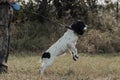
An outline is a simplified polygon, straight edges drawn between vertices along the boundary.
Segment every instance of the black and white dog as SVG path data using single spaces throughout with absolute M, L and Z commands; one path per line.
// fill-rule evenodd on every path
M 74 60 L 76 61 L 78 59 L 77 48 L 75 47 L 77 42 L 78 38 L 79 35 L 83 35 L 83 34 L 87 29 L 87 25 L 83 24 L 85 23 L 83 22 L 79 20 L 77 21 L 68 27 L 67 27 L 68 29 L 60 39 L 55 43 L 47 50 L 46 50 L 44 54 L 42 54 L 41 61 L 42 63 L 41 70 L 40 70 L 43 75 L 45 69 L 52 64 L 56 57 L 63 54 L 68 51 L 70 51 L 70 52 L 72 55 Z

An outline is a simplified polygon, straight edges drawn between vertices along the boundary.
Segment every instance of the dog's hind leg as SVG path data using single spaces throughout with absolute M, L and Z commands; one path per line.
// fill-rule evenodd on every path
M 46 59 L 46 58 L 42 60 L 42 65 L 40 71 L 41 74 L 43 74 L 46 68 L 52 64 L 54 60 L 55 59 L 49 58 L 51 59 Z

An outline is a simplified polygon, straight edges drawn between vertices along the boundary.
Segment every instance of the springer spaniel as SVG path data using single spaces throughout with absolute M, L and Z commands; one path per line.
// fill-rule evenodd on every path
M 77 48 L 75 47 L 77 42 L 78 38 L 79 35 L 83 35 L 83 34 L 87 29 L 87 25 L 83 24 L 85 23 L 79 20 L 77 21 L 70 26 L 66 28 L 68 28 L 68 29 L 60 39 L 55 43 L 47 50 L 43 53 L 41 59 L 42 65 L 40 70 L 41 74 L 43 74 L 46 68 L 52 64 L 56 57 L 63 54 L 68 51 L 70 51 L 71 55 L 72 53 L 73 59 L 74 60 L 76 61 L 78 59 Z

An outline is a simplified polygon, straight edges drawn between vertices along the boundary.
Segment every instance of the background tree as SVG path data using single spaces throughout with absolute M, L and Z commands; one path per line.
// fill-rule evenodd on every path
M 77 19 L 80 19 L 84 21 L 90 26 L 91 26 L 91 29 L 87 31 L 89 35 L 87 35 L 83 38 L 79 40 L 81 41 L 78 47 L 79 47 L 81 52 L 91 52 L 96 53 L 103 52 L 101 53 L 110 52 L 119 52 L 120 50 L 119 44 L 120 38 L 119 34 L 120 30 L 119 27 L 120 25 L 118 21 L 118 25 L 117 23 L 117 19 L 119 21 L 119 10 L 120 8 L 118 2 L 117 4 L 112 2 L 111 0 L 105 0 L 104 4 L 105 5 L 97 3 L 100 1 L 96 0 L 31 0 L 27 3 L 21 0 L 19 0 L 20 5 L 21 3 L 22 8 L 19 13 L 17 13 L 15 12 L 14 20 L 15 19 L 14 25 L 12 33 L 13 38 L 12 39 L 12 44 L 11 46 L 13 50 L 17 50 L 21 51 L 26 50 L 30 51 L 39 50 L 41 51 L 46 48 L 60 37 L 65 30 L 65 25 L 71 25 L 69 24 Z M 44 45 L 47 43 L 49 45 Z M 61 23 L 62 25 L 62 26 L 60 25 Z M 117 13 L 117 17 L 116 15 Z

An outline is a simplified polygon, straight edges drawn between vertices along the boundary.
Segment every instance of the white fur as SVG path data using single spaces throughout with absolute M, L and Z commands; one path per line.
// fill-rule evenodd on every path
M 43 58 L 42 60 L 41 73 L 44 73 L 44 71 L 46 68 L 47 67 L 53 63 L 54 59 L 58 56 L 63 54 L 68 51 L 70 51 L 75 61 L 78 57 L 77 50 L 76 46 L 75 48 L 78 39 L 78 35 L 72 30 L 68 29 L 60 39 L 55 43 L 47 50 L 44 52 L 49 52 L 51 56 L 48 60 L 48 58 Z M 86 27 L 83 29 L 88 29 Z
M 66 53 L 64 52 L 71 50 L 69 51 L 74 53 L 73 57 L 75 54 L 77 57 L 77 50 L 75 46 L 78 39 L 78 37 L 72 30 L 68 29 L 66 33 L 65 31 L 65 34 L 55 43 L 45 52 L 49 52 L 51 56 L 50 59 L 44 59 L 42 60 L 42 64 L 41 73 L 43 73 L 46 67 L 50 65 L 51 65 L 55 58 L 57 56 Z

